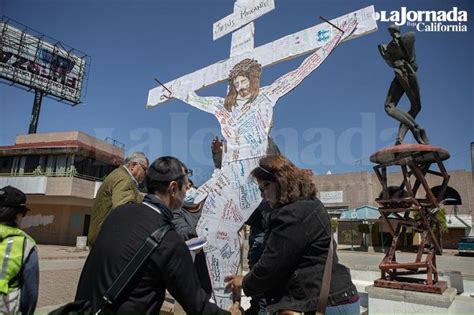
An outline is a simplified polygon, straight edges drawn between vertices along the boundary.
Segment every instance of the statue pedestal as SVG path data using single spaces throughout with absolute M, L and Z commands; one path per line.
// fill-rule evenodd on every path
M 416 292 L 375 287 L 376 286 L 367 286 L 366 290 L 368 294 L 368 309 L 370 314 L 431 314 L 435 313 L 446 314 L 455 314 L 457 309 L 455 301 L 456 295 L 456 289 L 452 288 L 445 290 L 443 294 L 433 294 L 421 292 Z M 466 308 L 459 308 L 462 310 Z
M 375 165 L 374 170 L 382 186 L 382 193 L 375 201 L 380 205 L 379 211 L 386 222 L 393 238 L 391 246 L 379 267 L 381 271 L 381 278 L 373 283 L 377 287 L 408 290 L 441 294 L 446 290 L 446 283 L 438 281 L 438 274 L 436 266 L 436 254 L 442 254 L 440 225 L 436 217 L 439 204 L 443 199 L 448 184 L 449 178 L 442 161 L 449 158 L 449 153 L 444 149 L 430 145 L 407 144 L 393 146 L 379 151 L 373 154 L 370 159 Z M 404 233 L 408 226 L 420 233 L 421 238 L 416 257 L 415 262 L 399 262 L 396 258 L 396 252 L 400 238 Z M 389 167 L 399 168 L 402 174 L 402 182 L 397 186 L 389 186 L 388 182 L 387 171 Z M 438 189 L 433 190 L 429 187 L 425 177 L 427 174 L 440 177 L 442 182 Z M 426 278 L 410 277 L 408 276 L 426 274 Z M 438 166 L 438 170 L 431 170 L 432 165 Z M 425 198 L 419 198 L 422 193 Z
M 447 288 L 447 283 L 444 281 L 437 281 L 431 285 L 427 284 L 425 279 L 409 278 L 405 277 L 405 278 L 398 277 L 398 281 L 388 280 L 381 278 L 374 281 L 374 286 L 388 288 L 405 290 L 422 292 L 431 293 L 442 294 Z M 429 268 L 428 264 L 420 264 L 417 268 Z M 406 263 L 400 263 L 395 267 L 391 268 L 402 268 L 401 265 L 409 265 Z M 383 266 L 389 270 L 389 266 Z

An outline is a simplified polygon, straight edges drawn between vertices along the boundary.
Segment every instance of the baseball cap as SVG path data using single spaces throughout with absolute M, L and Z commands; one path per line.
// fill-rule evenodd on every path
M 26 196 L 23 192 L 16 188 L 11 186 L 6 186 L 0 189 L 0 207 L 21 207 L 27 209 L 25 210 L 30 210 L 25 206 L 26 204 Z

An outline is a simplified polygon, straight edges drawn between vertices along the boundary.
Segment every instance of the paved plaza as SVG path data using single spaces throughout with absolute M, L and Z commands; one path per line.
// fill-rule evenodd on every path
M 47 245 L 39 245 L 40 271 L 40 279 L 39 298 L 37 308 L 38 313 L 45 313 L 57 306 L 73 300 L 81 271 L 88 253 L 87 251 L 76 251 L 74 247 Z
M 38 305 L 38 313 L 45 313 L 73 299 L 80 274 L 88 253 L 87 251 L 76 251 L 74 247 L 57 246 L 49 245 L 39 245 L 40 267 L 40 289 Z M 379 252 L 372 253 L 356 251 L 351 251 L 349 247 L 340 246 L 338 252 L 339 257 L 341 262 L 352 269 L 362 271 L 378 271 L 378 265 L 382 259 L 383 254 Z M 461 271 L 465 279 L 474 280 L 474 257 L 457 256 L 455 251 L 445 251 L 445 255 L 437 257 L 438 268 L 441 272 L 454 271 Z M 412 258 L 413 254 L 403 253 L 398 253 L 397 256 L 399 260 L 408 260 Z M 242 305 L 245 306 L 244 300 Z

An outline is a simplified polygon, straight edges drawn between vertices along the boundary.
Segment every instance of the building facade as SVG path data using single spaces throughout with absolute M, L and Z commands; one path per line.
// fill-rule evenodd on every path
M 17 136 L 15 144 L 10 146 L 0 146 L 0 187 L 11 185 L 20 189 L 26 193 L 28 198 L 28 206 L 31 210 L 22 220 L 21 226 L 41 244 L 75 245 L 77 236 L 87 235 L 91 209 L 95 195 L 104 177 L 124 162 L 124 150 L 104 141 L 100 140 L 78 131 L 22 135 Z M 374 172 L 355 172 L 350 173 L 315 176 L 314 180 L 318 189 L 318 196 L 325 205 L 330 215 L 335 218 L 339 218 L 342 212 L 366 206 L 379 207 L 375 201 L 382 189 Z M 450 176 L 449 185 L 461 195 L 462 204 L 457 206 L 445 206 L 449 232 L 444 237 L 445 248 L 454 248 L 459 238 L 468 233 L 468 226 L 472 226 L 472 215 L 474 204 L 473 174 L 469 171 L 448 171 Z M 361 244 L 365 227 L 361 227 L 362 221 L 350 220 L 340 220 L 338 242 L 344 244 L 350 244 L 342 233 L 349 228 L 356 231 L 353 241 L 355 245 Z M 382 242 L 388 230 L 380 220 L 371 220 L 379 224 L 374 229 L 373 243 Z M 388 174 L 389 185 L 399 185 L 402 180 L 402 174 L 393 172 Z M 439 177 L 427 175 L 427 179 L 431 188 L 441 183 Z
M 379 207 L 375 200 L 383 190 L 375 172 L 355 172 L 341 174 L 321 175 L 315 176 L 315 182 L 318 189 L 318 196 L 325 205 L 331 217 L 338 218 L 342 212 L 368 205 L 368 206 Z M 458 240 L 463 236 L 470 233 L 472 229 L 474 202 L 474 188 L 472 172 L 461 170 L 447 171 L 450 176 L 449 186 L 455 189 L 461 197 L 462 205 L 444 205 L 448 226 L 448 232 L 443 235 L 443 243 L 445 248 L 456 248 Z M 339 232 L 338 239 L 340 244 L 351 244 L 345 236 L 354 234 L 352 242 L 357 245 L 362 244 L 361 221 L 340 220 L 339 225 Z M 388 182 L 390 186 L 399 186 L 403 179 L 402 174 L 394 172 L 388 174 Z M 388 232 L 388 228 L 384 226 L 380 219 L 375 221 L 380 221 L 375 228 L 378 235 L 374 235 L 373 239 L 375 244 L 382 239 L 381 235 Z M 440 177 L 427 174 L 426 179 L 431 188 L 441 184 Z M 419 189 L 417 198 L 424 198 L 422 189 Z M 355 232 L 343 232 L 352 228 Z M 407 235 L 409 243 L 412 235 Z
M 40 243 L 47 244 L 72 245 L 76 243 L 76 237 L 86 235 L 89 227 L 90 215 L 93 200 L 102 180 L 115 168 L 123 163 L 124 157 L 124 150 L 113 145 L 78 131 L 61 132 L 20 135 L 16 137 L 15 144 L 10 146 L 0 146 L 0 187 L 11 185 L 21 190 L 27 194 L 27 205 L 31 210 L 22 220 L 21 227 Z

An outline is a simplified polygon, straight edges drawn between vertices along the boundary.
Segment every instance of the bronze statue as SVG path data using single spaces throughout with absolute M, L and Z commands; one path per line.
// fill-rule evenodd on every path
M 385 110 L 387 114 L 400 122 L 400 125 L 395 145 L 398 145 L 402 143 L 409 128 L 410 129 L 416 141 L 421 144 L 429 144 L 428 138 L 424 129 L 416 122 L 415 118 L 421 109 L 420 92 L 416 72 L 418 68 L 416 63 L 415 48 L 415 32 L 409 32 L 402 35 L 401 36 L 399 26 L 393 25 L 387 29 L 393 38 L 388 45 L 378 45 L 379 52 L 387 63 L 395 71 L 395 77 L 391 83 L 385 103 Z M 397 108 L 398 103 L 405 92 L 411 104 L 409 112 L 405 112 Z

